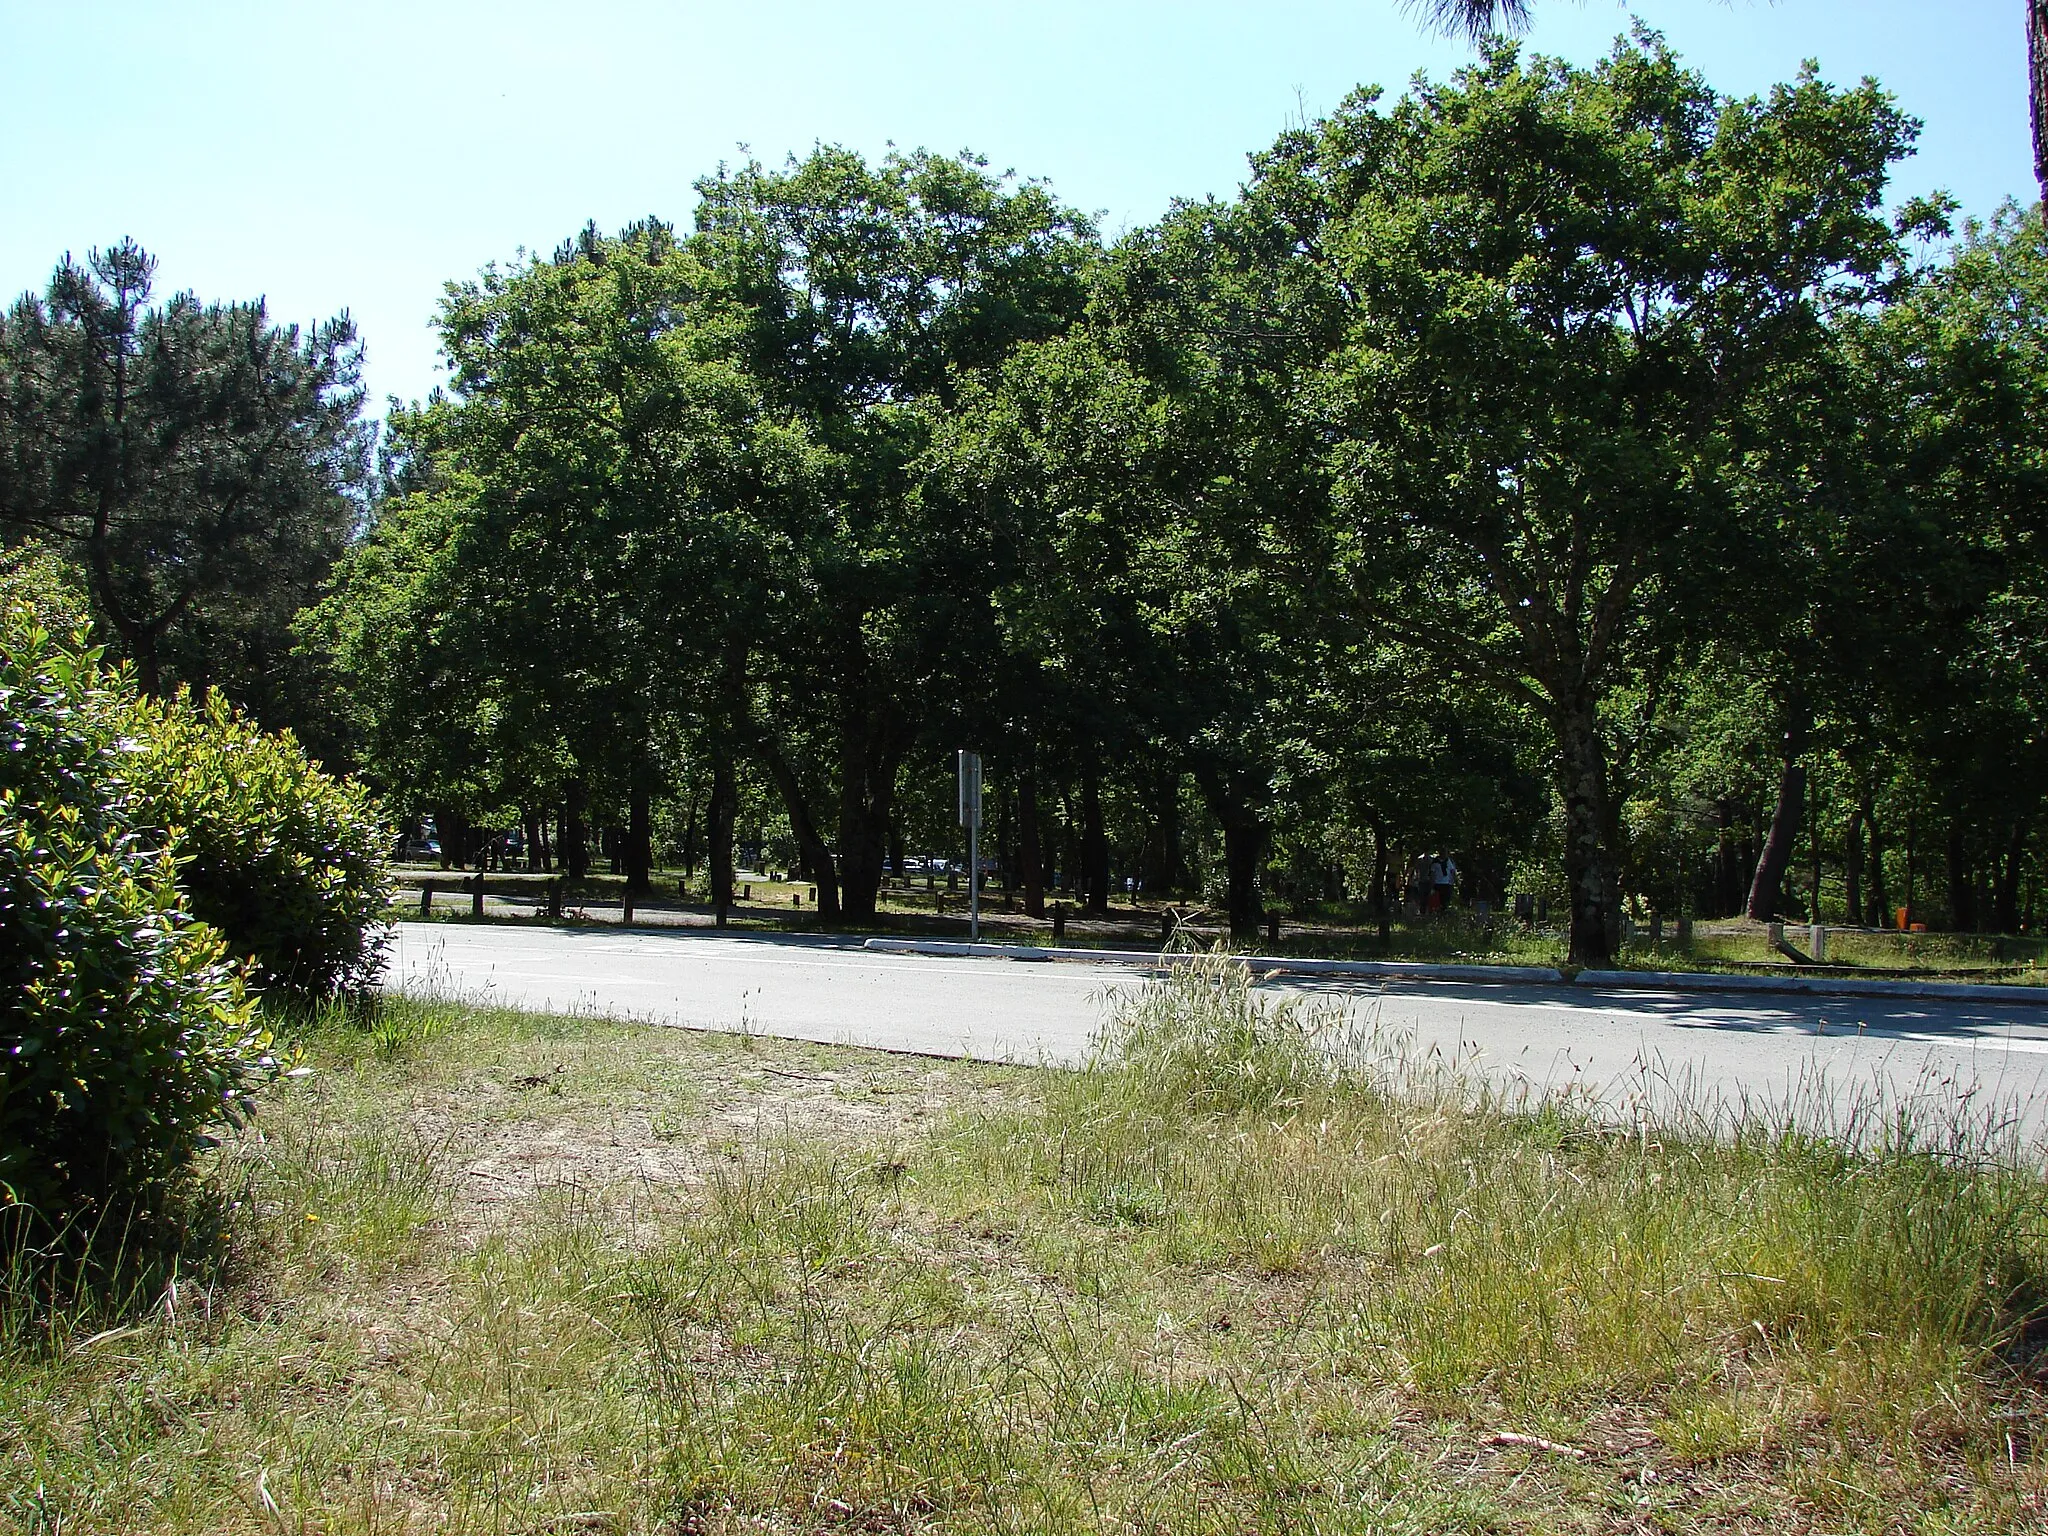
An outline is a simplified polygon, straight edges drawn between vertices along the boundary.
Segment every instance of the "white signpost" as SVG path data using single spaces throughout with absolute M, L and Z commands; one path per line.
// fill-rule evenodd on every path
M 959 822 L 969 833 L 970 939 L 979 942 L 979 881 L 978 836 L 982 811 L 982 765 L 978 753 L 962 749 L 958 755 L 958 788 Z

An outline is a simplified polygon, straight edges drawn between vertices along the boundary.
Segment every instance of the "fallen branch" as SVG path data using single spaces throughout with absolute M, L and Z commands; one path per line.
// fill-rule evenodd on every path
M 1487 1443 L 1494 1446 L 1513 1446 L 1544 1451 L 1574 1459 L 1581 1459 L 1587 1454 L 1582 1449 L 1540 1437 L 1509 1431 L 1500 1431 L 1488 1437 Z

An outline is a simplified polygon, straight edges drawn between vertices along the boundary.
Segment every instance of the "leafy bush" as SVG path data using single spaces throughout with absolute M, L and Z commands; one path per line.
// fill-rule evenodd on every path
M 149 824 L 160 831 L 178 860 L 180 882 L 194 914 L 221 932 L 232 951 L 253 961 L 253 975 L 265 987 L 314 998 L 363 989 L 380 970 L 393 889 L 383 859 L 391 838 L 367 790 L 352 780 L 334 778 L 311 761 L 289 733 L 266 734 L 216 693 L 200 703 L 182 693 L 172 700 L 141 700 L 130 711 L 130 729 L 142 747 L 129 770 Z
M 215 932 L 192 921 L 180 900 L 170 856 L 150 849 L 138 830 L 138 805 L 126 782 L 128 691 L 80 636 L 56 638 L 29 605 L 0 592 L 0 989 L 6 999 L 0 1047 L 0 1205 L 57 1234 L 89 1235 L 102 1220 L 148 1209 L 188 1166 L 211 1128 L 246 1111 L 248 1090 L 271 1066 L 244 990 Z

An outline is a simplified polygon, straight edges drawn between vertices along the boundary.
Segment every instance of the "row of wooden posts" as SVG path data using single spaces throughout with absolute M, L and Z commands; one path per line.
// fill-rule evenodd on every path
M 485 877 L 482 871 L 455 883 L 470 895 L 472 918 L 482 918 L 485 914 Z M 547 916 L 550 921 L 561 921 L 564 903 L 564 880 L 559 877 L 545 882 Z M 1053 903 L 1050 909 L 1053 939 L 1056 944 L 1064 940 L 1069 910 L 1064 903 Z M 436 891 L 436 881 L 426 879 L 420 886 L 419 915 L 423 919 L 431 917 Z M 1170 940 L 1183 915 L 1168 908 L 1160 913 L 1160 938 L 1162 943 Z M 622 925 L 631 925 L 634 915 L 633 897 L 627 894 L 622 897 Z M 1277 914 L 1268 914 L 1268 940 L 1278 943 L 1280 919 Z M 752 900 L 751 883 L 741 887 L 741 900 Z M 804 899 L 802 894 L 792 892 L 791 905 L 800 908 Z M 716 917 L 720 925 L 724 925 L 726 914 L 722 908 Z M 679 894 L 687 894 L 686 888 L 679 886 Z M 814 888 L 810 897 L 816 901 Z
M 459 888 L 467 891 L 471 899 L 471 917 L 480 918 L 485 914 L 485 874 L 480 872 L 457 882 Z M 565 879 L 558 877 L 544 883 L 548 920 L 559 921 L 563 915 Z M 436 881 L 426 880 L 421 883 L 419 912 L 423 919 L 431 916 L 436 889 Z M 633 922 L 634 900 L 630 892 L 622 895 L 622 924 Z M 742 885 L 740 899 L 750 901 L 753 897 L 751 884 Z M 792 892 L 791 906 L 800 908 L 804 900 L 802 894 Z M 717 922 L 723 927 L 727 912 L 722 906 L 717 913 Z M 679 883 L 678 894 L 687 897 L 687 886 Z M 815 902 L 815 888 L 810 897 Z

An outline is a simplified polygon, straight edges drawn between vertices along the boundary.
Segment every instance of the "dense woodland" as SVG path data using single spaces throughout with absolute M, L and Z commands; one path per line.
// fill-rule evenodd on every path
M 60 268 L 0 322 L 0 522 L 10 559 L 62 557 L 147 690 L 217 689 L 373 783 L 401 817 L 432 815 L 452 863 L 519 825 L 527 861 L 581 876 L 602 847 L 644 889 L 658 863 L 688 864 L 728 898 L 737 844 L 816 883 L 821 914 L 863 920 L 905 854 L 954 854 L 952 752 L 986 755 L 991 851 L 1034 913 L 1061 887 L 1097 909 L 1127 880 L 1211 903 L 1248 931 L 1268 906 L 1350 901 L 1385 921 L 1417 856 L 1454 855 L 1464 901 L 1538 894 L 1568 923 L 1575 962 L 1608 958 L 1625 913 L 1788 916 L 2013 932 L 2038 925 L 2048 758 L 2048 594 L 2041 481 L 2048 405 L 2048 253 L 2038 207 L 1957 228 L 1944 198 L 1901 198 L 1890 184 L 1918 129 L 1874 83 L 1839 90 L 1808 74 L 1761 99 L 1725 99 L 1643 32 L 1589 70 L 1493 44 L 1471 70 L 1390 101 L 1366 91 L 1258 153 L 1236 198 L 1189 203 L 1111 243 L 1048 188 L 962 157 L 819 150 L 778 168 L 751 161 L 704 177 L 689 228 L 650 218 L 450 283 L 439 316 L 451 387 L 367 424 L 351 326 L 278 327 L 258 304 L 153 303 L 150 259 L 130 242 Z

